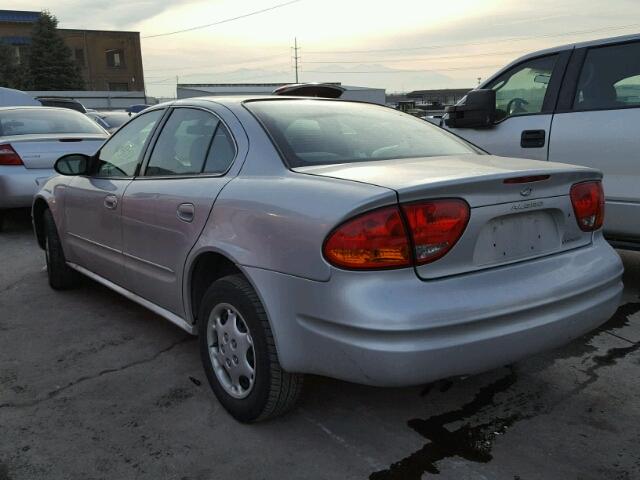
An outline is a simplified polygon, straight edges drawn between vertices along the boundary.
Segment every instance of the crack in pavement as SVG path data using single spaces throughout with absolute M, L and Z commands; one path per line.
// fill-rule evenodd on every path
M 0 408 L 24 408 L 31 407 L 54 398 L 63 392 L 77 385 L 100 377 L 105 375 L 122 371 L 136 366 L 154 361 L 161 355 L 184 343 L 195 340 L 193 336 L 189 335 L 171 344 L 167 347 L 157 352 L 148 358 L 137 360 L 119 367 L 107 369 L 99 372 L 97 374 L 84 376 L 77 379 L 58 389 L 48 392 L 44 397 L 35 399 L 28 402 L 9 402 L 0 404 Z

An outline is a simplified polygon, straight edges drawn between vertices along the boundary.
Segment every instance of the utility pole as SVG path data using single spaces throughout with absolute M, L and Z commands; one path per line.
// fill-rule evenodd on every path
M 298 52 L 299 48 L 297 44 L 297 37 L 294 37 L 294 52 L 295 72 L 295 83 L 299 83 L 299 58 Z

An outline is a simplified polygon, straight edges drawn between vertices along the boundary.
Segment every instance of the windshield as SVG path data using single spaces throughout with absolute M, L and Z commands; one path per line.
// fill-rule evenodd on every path
M 105 132 L 88 117 L 78 112 L 67 109 L 58 109 L 34 108 L 32 109 L 21 109 L 9 110 L 0 112 L 0 136 L 28 135 L 33 134 L 104 134 Z
M 290 167 L 421 157 L 441 156 L 478 153 L 473 147 L 438 127 L 409 115 L 378 105 L 340 101 L 314 100 L 288 100 L 246 101 L 245 106 L 256 115 L 279 148 Z

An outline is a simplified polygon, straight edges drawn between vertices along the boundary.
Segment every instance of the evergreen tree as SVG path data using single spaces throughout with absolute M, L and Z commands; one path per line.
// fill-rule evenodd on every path
M 70 50 L 57 30 L 58 20 L 47 11 L 43 11 L 34 25 L 29 55 L 29 71 L 32 89 L 41 91 L 52 90 L 83 90 L 83 81 L 78 67 L 72 58 Z
M 19 64 L 11 46 L 0 42 L 0 64 L 4 67 L 0 69 L 0 86 L 5 87 L 23 90 L 29 88 L 29 80 L 27 70 L 24 64 Z

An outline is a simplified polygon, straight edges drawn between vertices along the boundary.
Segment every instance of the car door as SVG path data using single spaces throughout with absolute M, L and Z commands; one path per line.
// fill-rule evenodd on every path
M 121 225 L 122 195 L 136 173 L 141 157 L 150 135 L 163 114 L 165 110 L 155 110 L 138 116 L 109 139 L 93 158 L 91 175 L 74 177 L 66 188 L 65 195 L 66 244 L 69 250 L 68 254 L 69 260 L 121 286 L 124 284 L 124 269 L 122 259 L 122 229 Z
M 197 240 L 207 220 L 215 199 L 230 177 L 225 175 L 235 159 L 237 147 L 228 127 L 212 111 L 191 107 L 173 108 L 145 162 L 143 173 L 134 179 L 125 192 L 123 203 L 123 249 L 128 289 L 159 306 L 183 317 L 182 292 L 182 275 L 187 255 Z
M 509 156 L 543 160 L 547 159 L 548 138 L 557 91 L 570 52 L 563 52 L 538 57 L 523 61 L 499 75 L 481 88 L 496 90 L 496 124 L 488 129 L 454 128 L 452 131 L 494 155 Z
M 587 166 L 599 169 L 604 173 L 604 187 L 606 198 L 605 235 L 614 240 L 640 242 L 640 42 L 636 41 L 581 49 L 572 61 L 558 104 L 558 111 L 554 117 L 549 156 L 549 160 Z M 569 75 L 574 70 L 576 75 Z

